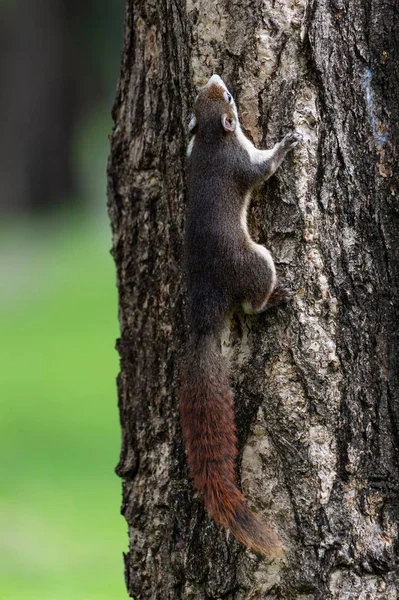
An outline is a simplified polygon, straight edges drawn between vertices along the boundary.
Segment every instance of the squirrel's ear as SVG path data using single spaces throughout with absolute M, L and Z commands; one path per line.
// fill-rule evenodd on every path
M 188 128 L 190 134 L 194 134 L 197 126 L 197 120 L 194 114 L 191 114 L 189 123 Z
M 236 125 L 236 121 L 234 117 L 226 113 L 222 115 L 222 125 L 225 131 L 231 133 L 235 132 Z

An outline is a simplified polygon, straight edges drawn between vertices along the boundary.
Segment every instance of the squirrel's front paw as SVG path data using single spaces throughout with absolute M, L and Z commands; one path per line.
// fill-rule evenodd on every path
M 283 145 L 288 149 L 291 149 L 295 147 L 298 143 L 303 141 L 303 137 L 301 133 L 297 132 L 291 132 L 284 137 L 282 141 Z

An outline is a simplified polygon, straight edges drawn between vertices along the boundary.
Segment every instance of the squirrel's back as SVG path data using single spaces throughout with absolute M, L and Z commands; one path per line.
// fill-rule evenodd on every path
M 262 305 L 270 294 L 275 282 L 274 264 L 266 249 L 255 244 L 251 239 L 246 228 L 246 210 L 250 191 L 260 178 L 258 166 L 252 167 L 249 153 L 237 135 L 238 118 L 234 101 L 221 79 L 214 75 L 199 95 L 196 105 L 196 117 L 192 118 L 191 127 L 194 137 L 190 143 L 187 174 L 188 200 L 185 239 L 185 265 L 188 296 L 189 338 L 184 360 L 180 398 L 181 421 L 189 465 L 195 488 L 203 494 L 205 505 L 217 524 L 229 528 L 237 539 L 248 547 L 270 557 L 282 554 L 282 543 L 278 536 L 252 512 L 248 508 L 245 498 L 237 486 L 235 473 L 237 450 L 237 441 L 232 394 L 230 389 L 228 367 L 220 351 L 220 334 L 227 316 L 234 306 L 249 299 L 256 305 Z

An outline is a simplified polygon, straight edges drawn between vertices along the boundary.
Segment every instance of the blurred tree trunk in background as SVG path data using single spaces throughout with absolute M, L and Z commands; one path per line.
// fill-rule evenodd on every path
M 78 155 L 77 148 L 85 131 L 85 121 L 109 98 L 109 90 L 114 89 L 115 67 L 117 63 L 123 0 L 110 3 L 106 0 L 99 0 L 88 5 L 77 0 L 39 0 L 35 2 L 14 0 L 0 4 L 0 211 L 11 214 L 34 213 L 41 209 L 57 209 L 64 200 L 76 201 L 79 191 Z M 91 154 L 95 155 L 97 149 L 91 140 Z
M 241 1 L 216 3 L 209 0 L 158 2 L 129 0 L 126 9 L 124 43 L 109 166 L 109 203 L 119 294 L 121 372 L 118 380 L 122 443 L 118 473 L 124 479 L 123 512 L 129 526 L 130 549 L 124 558 L 128 591 L 138 599 L 341 599 L 393 600 L 399 593 L 397 564 L 399 500 L 398 452 L 399 434 L 398 321 L 399 256 L 398 153 L 399 137 L 399 7 L 388 0 Z M 253 508 L 276 527 L 285 540 L 288 552 L 282 561 L 269 564 L 242 548 L 207 516 L 200 499 L 192 495 L 178 418 L 178 368 L 184 340 L 184 288 L 181 265 L 185 204 L 184 171 L 187 121 L 196 88 L 215 72 L 223 77 L 235 96 L 245 131 L 260 147 L 270 147 L 292 128 L 302 132 L 306 142 L 289 156 L 274 178 L 253 198 L 250 223 L 254 238 L 272 250 L 282 281 L 299 291 L 291 305 L 256 317 L 235 316 L 222 344 L 231 361 L 241 453 L 239 468 L 241 484 Z
M 0 71 L 0 100 L 1 122 L 0 165 L 0 197 L 1 209 L 10 213 L 26 212 L 51 206 L 56 207 L 65 196 L 72 194 L 74 188 L 71 159 L 71 145 L 74 132 L 73 126 L 76 119 L 76 100 L 78 96 L 74 55 L 68 41 L 70 6 L 77 3 L 64 0 L 42 0 L 33 3 L 14 0 L 2 8 Z

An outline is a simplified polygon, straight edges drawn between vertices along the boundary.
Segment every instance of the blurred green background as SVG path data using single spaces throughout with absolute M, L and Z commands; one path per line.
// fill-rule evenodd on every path
M 2 132 L 0 140 L 0 271 L 2 286 L 0 301 L 1 368 L 0 387 L 1 416 L 0 421 L 0 600 L 116 600 L 126 598 L 122 554 L 127 545 L 126 524 L 120 515 L 121 485 L 113 470 L 118 460 L 120 437 L 115 379 L 119 364 L 114 346 L 118 334 L 115 268 L 109 253 L 111 238 L 106 211 L 106 162 L 109 149 L 107 137 L 112 127 L 110 113 L 118 77 L 124 6 L 122 1 L 79 4 L 76 0 L 41 0 L 36 3 L 0 2 L 0 109 Z

